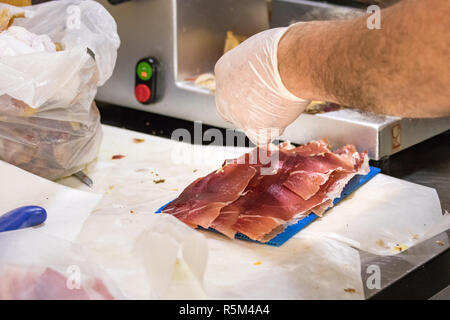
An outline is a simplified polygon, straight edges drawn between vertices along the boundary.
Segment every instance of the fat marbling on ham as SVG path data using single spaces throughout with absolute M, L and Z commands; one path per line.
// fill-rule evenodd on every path
M 192 227 L 212 228 L 231 238 L 238 232 L 258 241 L 267 242 L 281 232 L 289 225 L 294 223 L 312 213 L 320 215 L 333 205 L 333 200 L 339 197 L 346 184 L 357 174 L 367 174 L 369 170 L 367 152 L 359 153 L 353 145 L 346 145 L 332 153 L 326 140 L 320 140 L 296 147 L 288 143 L 283 143 L 278 146 L 258 147 L 237 159 L 227 160 L 220 169 L 196 180 L 183 191 L 178 198 L 169 204 L 162 212 L 173 215 Z

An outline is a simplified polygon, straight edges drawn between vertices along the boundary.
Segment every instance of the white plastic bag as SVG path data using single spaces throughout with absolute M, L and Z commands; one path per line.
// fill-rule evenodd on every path
M 60 0 L 23 8 L 18 8 L 0 4 L 0 9 L 7 8 L 13 12 L 25 11 L 26 18 L 14 20 L 13 26 L 21 27 L 37 35 L 47 35 L 55 43 L 61 44 L 63 51 L 37 51 L 33 53 L 0 56 L 0 158 L 24 169 L 49 179 L 55 179 L 72 174 L 94 159 L 97 155 L 101 140 L 101 130 L 99 113 L 93 101 L 97 90 L 112 74 L 120 42 L 115 21 L 98 2 L 87 0 Z

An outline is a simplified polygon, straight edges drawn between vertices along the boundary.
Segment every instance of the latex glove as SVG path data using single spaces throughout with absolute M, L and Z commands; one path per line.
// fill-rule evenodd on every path
M 299 116 L 310 102 L 299 98 L 288 91 L 280 78 L 277 55 L 279 41 L 288 28 L 275 28 L 258 33 L 245 41 L 235 48 L 223 55 L 215 65 L 216 85 L 216 104 L 219 114 L 226 120 L 233 123 L 245 132 L 251 141 L 258 145 L 267 144 L 282 134 L 285 128 Z

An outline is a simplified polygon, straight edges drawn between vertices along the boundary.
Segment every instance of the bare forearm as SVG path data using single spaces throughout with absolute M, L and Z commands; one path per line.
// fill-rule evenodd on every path
M 298 25 L 290 29 L 279 43 L 279 70 L 283 82 L 292 93 L 300 97 L 313 100 L 326 100 L 381 113 L 411 117 L 426 117 L 450 115 L 450 0 L 404 0 L 398 4 L 381 12 L 381 29 L 368 29 L 366 25 L 366 17 L 345 21 L 311 22 Z

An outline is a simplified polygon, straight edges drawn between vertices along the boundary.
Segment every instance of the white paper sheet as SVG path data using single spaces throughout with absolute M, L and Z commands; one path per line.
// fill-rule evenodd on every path
M 2 161 L 0 161 L 0 215 L 16 208 L 27 205 L 35 205 L 43 207 L 47 212 L 47 219 L 43 225 L 36 227 L 44 233 L 65 239 L 70 241 L 74 240 L 81 229 L 82 225 L 91 212 L 96 206 L 100 199 L 101 195 L 82 191 L 66 187 L 27 172 L 19 168 Z
M 261 245 L 245 241 L 230 241 L 222 236 L 204 233 L 208 238 L 209 258 L 205 278 L 205 290 L 210 297 L 222 299 L 364 299 L 364 293 L 360 273 L 360 257 L 358 251 L 340 242 L 322 237 L 300 235 L 295 239 L 290 240 L 280 247 Z
M 396 254 L 450 228 L 450 214 L 443 215 L 438 196 L 435 189 L 398 179 L 382 174 L 378 174 L 346 199 L 330 210 L 322 217 L 304 229 L 301 234 L 309 234 L 320 235 L 347 243 L 362 250 L 379 255 L 389 255 Z
M 129 213 L 129 207 L 126 215 L 118 209 L 111 206 L 98 211 L 89 219 L 79 237 L 78 243 L 87 248 L 96 261 L 116 282 L 122 293 L 129 299 L 158 299 L 165 298 L 176 266 L 182 263 L 193 276 L 189 279 L 193 286 L 190 293 L 194 290 L 197 297 L 202 297 L 201 286 L 208 253 L 206 241 L 202 235 L 191 229 L 171 216 L 148 213 Z

